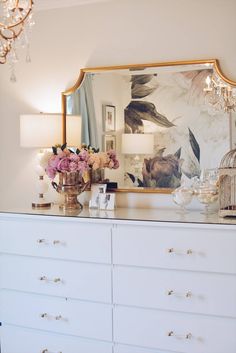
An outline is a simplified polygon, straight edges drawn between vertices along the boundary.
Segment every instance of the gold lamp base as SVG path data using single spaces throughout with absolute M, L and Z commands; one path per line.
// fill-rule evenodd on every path
M 33 202 L 32 204 L 32 208 L 36 209 L 51 208 L 52 204 L 53 203 L 48 202 L 47 204 L 47 202 L 43 203 Z
M 39 194 L 39 195 L 38 199 L 34 202 L 32 202 L 32 208 L 37 209 L 42 209 L 51 208 L 52 204 L 52 203 L 45 200 L 43 194 Z

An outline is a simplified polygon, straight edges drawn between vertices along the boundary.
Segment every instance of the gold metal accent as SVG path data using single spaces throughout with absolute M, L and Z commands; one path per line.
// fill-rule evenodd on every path
M 36 209 L 47 208 L 51 208 L 52 204 L 53 203 L 32 203 L 32 208 Z
M 11 23 L 9 24 L 4 23 L 0 22 L 0 38 L 3 42 L 4 43 L 1 54 L 0 55 L 0 64 L 5 64 L 8 53 L 12 50 L 12 45 L 17 38 L 19 37 L 22 32 L 23 31 L 25 22 L 28 17 L 32 11 L 33 5 L 33 0 L 28 0 L 28 4 L 24 15 L 23 13 L 25 9 L 21 7 L 20 6 L 20 2 L 19 0 L 15 0 L 14 6 L 11 10 L 13 14 L 17 13 L 17 12 L 21 14 L 20 18 L 18 21 L 14 21 L 14 17 Z M 3 3 L 9 1 L 7 0 L 2 0 Z
M 171 331 L 166 334 L 170 337 L 171 337 L 175 334 L 173 333 L 175 332 Z
M 40 314 L 40 315 L 41 318 L 45 318 L 49 315 L 46 313 L 42 313 L 44 314 Z
M 186 339 L 191 339 L 192 338 L 192 334 L 191 333 L 187 333 L 189 334 L 186 334 Z
M 166 294 L 169 296 L 174 296 L 187 298 L 188 299 L 192 297 L 192 292 L 190 291 L 185 292 L 187 293 L 180 293 L 176 292 L 173 290 L 168 290 Z
M 51 282 L 58 283 L 63 281 L 59 278 L 50 279 L 45 276 L 41 276 L 39 279 L 41 281 Z
M 191 249 L 187 249 L 186 252 L 181 252 L 177 251 L 173 248 L 168 248 L 167 251 L 167 253 L 178 255 L 191 255 L 193 254 L 193 250 Z
M 109 192 L 124 193 L 128 193 L 126 192 L 133 193 L 150 193 L 171 194 L 173 191 L 173 189 L 167 188 L 157 188 L 157 189 L 152 188 L 136 187 L 138 188 L 133 187 L 135 188 L 123 188 L 113 189 L 109 189 Z
M 167 334 L 167 336 L 172 337 L 174 337 L 178 339 L 184 339 L 189 340 L 193 338 L 191 337 L 193 337 L 191 333 L 188 333 L 184 335 L 175 334 L 174 331 L 169 331 Z
M 53 245 L 57 245 L 61 243 L 59 240 L 54 240 L 53 243 Z
M 55 317 L 55 320 L 59 320 L 63 319 L 61 315 L 59 315 Z
M 44 239 L 39 239 L 38 238 L 37 243 L 43 244 L 41 243 L 46 243 L 46 240 Z
M 60 315 L 54 316 L 50 316 L 46 313 L 44 313 L 40 314 L 40 317 L 43 318 L 49 318 L 49 317 L 58 321 L 59 320 L 63 320 L 63 317 Z
M 66 117 L 67 113 L 66 108 L 66 97 L 75 92 L 82 84 L 84 80 L 87 73 L 94 73 L 99 72 L 99 73 L 108 71 L 129 69 L 130 71 L 135 70 L 142 70 L 146 68 L 161 67 L 166 67 L 186 65 L 211 65 L 220 77 L 223 80 L 229 84 L 236 86 L 236 81 L 230 79 L 225 76 L 217 59 L 201 59 L 199 60 L 189 60 L 175 61 L 155 63 L 140 64 L 122 65 L 102 67 L 84 68 L 80 70 L 80 73 L 78 78 L 74 85 L 65 91 L 61 93 L 62 107 L 62 140 L 64 144 L 66 141 Z M 174 189 L 157 188 L 153 189 L 145 188 L 122 188 L 113 190 L 114 192 L 129 193 L 151 193 L 170 194 Z
M 79 202 L 77 198 L 82 192 L 86 190 L 90 183 L 90 181 L 89 180 L 86 184 L 78 171 L 75 172 L 71 172 L 67 173 L 68 172 L 59 173 L 59 182 L 58 184 L 54 182 L 52 184 L 55 190 L 59 193 L 64 195 L 64 203 L 58 206 L 62 210 L 81 210 L 84 206 Z
M 56 283 L 62 282 L 60 278 L 56 278 L 53 280 L 55 284 Z

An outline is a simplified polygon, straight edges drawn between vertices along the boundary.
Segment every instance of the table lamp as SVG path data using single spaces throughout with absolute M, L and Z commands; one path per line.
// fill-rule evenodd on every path
M 30 148 L 39 148 L 38 159 L 38 164 L 36 167 L 36 172 L 39 177 L 37 187 L 38 197 L 32 204 L 32 208 L 51 208 L 51 202 L 47 202 L 44 197 L 44 193 L 48 190 L 48 185 L 44 178 L 45 172 L 44 168 L 40 165 L 40 161 L 44 153 L 44 149 L 49 148 L 55 145 L 62 143 L 62 116 L 59 114 L 36 114 L 20 115 L 20 143 L 21 147 Z M 81 142 L 81 116 L 69 116 L 67 123 L 67 128 L 68 146 L 79 146 Z
M 141 155 L 153 154 L 154 150 L 154 135 L 149 133 L 145 133 L 141 134 L 137 133 L 138 134 L 122 134 L 122 153 L 125 154 L 134 155 L 134 159 L 135 163 L 134 167 L 135 173 L 135 177 L 138 177 L 139 172 L 142 167 L 142 163 L 140 159 L 140 155 L 143 154 Z

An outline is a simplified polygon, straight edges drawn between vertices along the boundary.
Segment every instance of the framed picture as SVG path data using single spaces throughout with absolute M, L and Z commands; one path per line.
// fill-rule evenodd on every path
M 104 152 L 106 152 L 110 150 L 116 150 L 116 136 L 114 135 L 104 135 Z
M 105 105 L 104 108 L 104 131 L 106 132 L 111 131 L 115 131 L 115 113 L 116 111 L 115 106 L 109 105 Z
M 100 193 L 99 196 L 99 209 L 102 210 L 114 210 L 115 206 L 115 195 L 113 192 L 112 194 L 108 193 Z

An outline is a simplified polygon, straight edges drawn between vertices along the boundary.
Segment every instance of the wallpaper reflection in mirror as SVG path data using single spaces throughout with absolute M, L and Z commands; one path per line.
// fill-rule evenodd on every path
M 119 187 L 132 187 L 137 185 L 152 188 L 175 188 L 179 186 L 181 179 L 189 180 L 195 176 L 199 176 L 203 168 L 217 168 L 222 157 L 229 148 L 229 123 L 227 114 L 213 111 L 205 102 L 204 91 L 206 77 L 213 71 L 207 68 L 195 70 L 171 68 L 171 70 L 159 69 L 157 73 L 152 71 L 148 73 L 124 71 L 120 72 L 87 74 L 85 80 L 91 80 L 91 88 L 89 102 L 93 101 L 95 125 L 90 123 L 90 128 L 95 127 L 96 136 L 96 146 L 102 148 L 104 144 L 104 138 L 110 132 L 104 131 L 103 114 L 103 106 L 112 105 L 116 110 L 116 123 L 115 130 L 110 133 L 115 136 L 118 155 L 121 162 L 121 169 L 114 171 L 109 171 L 107 177 L 119 181 Z M 124 133 L 154 133 L 154 155 L 139 155 L 142 161 L 138 174 L 133 155 L 121 155 L 121 136 Z M 81 87 L 74 95 L 79 95 L 81 101 Z M 83 141 L 94 145 L 92 139 Z M 73 114 L 79 113 L 68 107 Z

